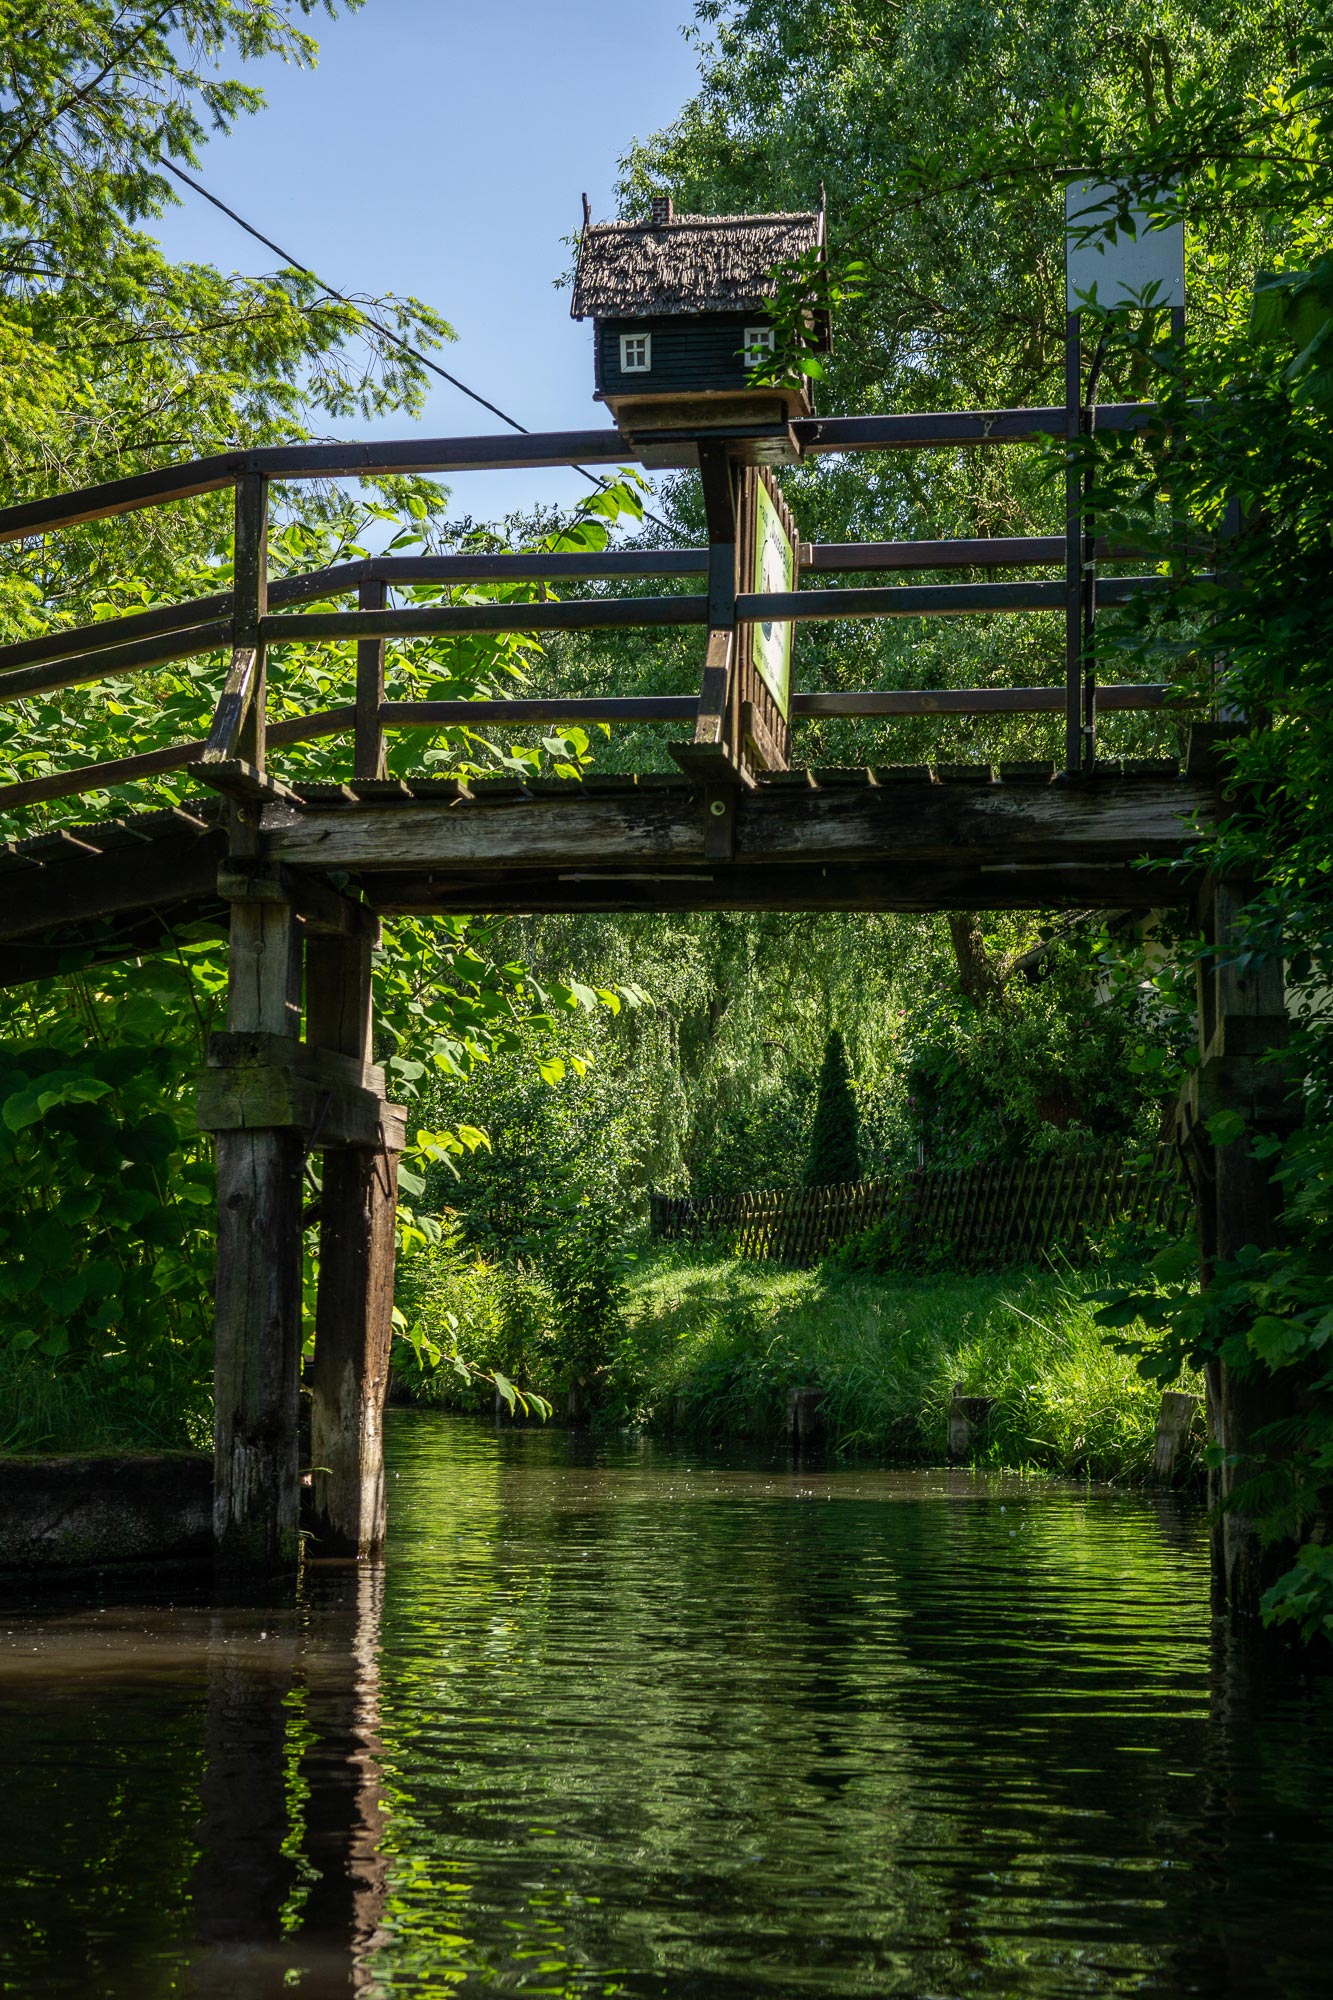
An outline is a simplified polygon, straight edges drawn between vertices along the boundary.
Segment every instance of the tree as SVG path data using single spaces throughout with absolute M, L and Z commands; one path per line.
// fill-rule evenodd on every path
M 1124 1330 L 1146 1373 L 1166 1383 L 1186 1367 L 1205 1368 L 1243 1413 L 1213 1454 L 1227 1506 L 1256 1524 L 1271 1556 L 1293 1551 L 1296 1559 L 1265 1596 L 1266 1616 L 1333 1638 L 1333 1379 L 1328 1366 L 1333 1245 L 1333 1043 L 1327 997 L 1333 974 L 1333 668 L 1333 261 L 1327 231 L 1333 187 L 1333 8 L 1315 1 L 1272 18 L 1275 34 L 1255 40 L 1257 71 L 1205 65 L 1169 80 L 1161 64 L 1125 69 L 1113 89 L 1036 102 L 1000 131 L 966 130 L 921 155 L 885 189 L 886 208 L 947 215 L 961 187 L 988 191 L 1078 178 L 1113 179 L 1164 223 L 1184 219 L 1196 308 L 1184 350 L 1162 340 L 1155 314 L 1102 315 L 1103 394 L 1116 384 L 1159 403 L 1161 420 L 1140 439 L 1099 434 L 1079 447 L 1092 481 L 1086 504 L 1098 527 L 1156 554 L 1169 590 L 1099 629 L 1099 664 L 1159 678 L 1232 716 L 1223 758 L 1227 811 L 1197 847 L 1192 864 L 1253 887 L 1243 933 L 1221 949 L 1222 964 L 1246 971 L 1283 961 L 1294 1032 L 1265 1056 L 1255 1049 L 1252 1097 L 1270 1106 L 1284 1091 L 1290 1132 L 1253 1130 L 1242 1110 L 1226 1102 L 1205 1120 L 1205 1150 L 1241 1147 L 1283 1195 L 1283 1241 L 1271 1243 L 1261 1200 L 1255 1202 L 1256 1239 L 1212 1260 L 1200 1289 L 1193 1245 L 1179 1244 L 1154 1261 L 1150 1288 L 1114 1300 L 1103 1323 Z M 1221 543 L 1214 574 L 1190 573 L 1178 558 L 1177 520 Z M 1146 1046 L 1139 1060 L 1168 1076 L 1172 1051 Z M 1228 237 L 1248 254 L 1229 262 Z
M 0 0 L 6 58 L 0 96 L 0 498 L 18 500 L 229 447 L 299 440 L 325 419 L 417 411 L 426 373 L 391 335 L 428 346 L 450 336 L 440 315 L 414 300 L 337 300 L 303 270 L 249 277 L 169 262 L 144 227 L 175 196 L 161 160 L 193 160 L 204 135 L 259 107 L 258 93 L 224 77 L 227 60 L 275 53 L 309 64 L 315 47 L 298 25 L 322 0 Z M 10 991 L 0 1061 L 0 1238 L 9 1278 L 0 1295 L 0 1368 L 89 1372 L 95 1394 L 118 1381 L 131 1413 L 172 1382 L 155 1441 L 180 1442 L 207 1414 L 211 1152 L 194 1127 L 193 1081 L 227 981 L 215 928 L 134 965 L 72 963 L 67 974 Z M 549 975 L 540 988 L 479 920 L 398 923 L 376 977 L 382 1045 L 399 1094 L 410 1098 L 421 1079 L 522 1052 L 526 1023 L 607 1003 L 590 988 Z M 7 546 L 0 553 L 0 640 L 19 639 L 229 587 L 231 496 L 212 494 Z M 217 654 L 0 708 L 0 783 L 199 737 L 220 692 L 225 661 Z M 403 551 L 444 537 L 445 491 L 429 480 L 394 480 L 367 502 L 308 488 L 275 489 L 269 567 L 278 577 L 367 553 L 370 534 Z M 426 695 L 473 695 L 513 683 L 540 649 L 534 636 L 404 647 L 389 662 L 396 683 Z M 589 745 L 582 731 L 502 747 L 461 729 L 436 739 L 426 757 L 433 768 L 580 771 Z M 289 646 L 273 661 L 272 711 L 309 710 L 353 671 L 351 647 Z M 0 835 L 28 835 L 44 824 L 165 804 L 191 787 L 185 774 L 12 815 Z M 615 519 L 641 512 L 633 486 L 621 483 L 540 530 L 544 547 L 600 549 Z M 401 1182 L 410 1202 L 422 1185 L 421 1166 L 483 1142 L 462 1119 L 452 1129 L 420 1131 Z M 285 764 L 294 775 L 333 773 L 327 746 Z M 402 1215 L 408 1241 L 430 1240 L 430 1220 Z
M 803 1184 L 809 1188 L 853 1182 L 862 1177 L 858 1113 L 843 1038 L 838 1029 L 831 1029 L 826 1040 Z

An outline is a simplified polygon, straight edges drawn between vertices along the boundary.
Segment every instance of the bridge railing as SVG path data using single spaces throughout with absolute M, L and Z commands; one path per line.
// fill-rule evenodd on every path
M 195 767 L 206 781 L 235 783 L 264 788 L 267 750 L 350 733 L 355 778 L 383 775 L 385 731 L 565 722 L 669 723 L 688 730 L 700 712 L 697 696 L 529 697 L 409 702 L 385 699 L 384 642 L 447 635 L 698 628 L 712 634 L 717 616 L 708 548 L 482 555 L 372 556 L 305 575 L 270 580 L 266 550 L 270 483 L 483 469 L 622 463 L 635 457 L 633 445 L 615 430 L 513 436 L 275 447 L 215 456 L 0 510 L 0 542 L 43 536 L 230 487 L 235 491 L 235 556 L 232 589 L 0 646 L 0 702 L 28 698 L 220 651 L 231 654 L 224 689 L 206 736 L 0 787 L 0 812 Z M 802 575 L 830 576 L 958 569 L 1066 567 L 1066 578 L 814 588 L 765 593 L 733 589 L 726 609 L 734 628 L 757 621 L 806 621 L 1058 611 L 1069 607 L 1069 539 L 1056 535 L 799 546 Z M 990 445 L 1065 435 L 1068 413 L 1060 408 L 812 419 L 794 425 L 802 454 Z M 1066 713 L 1069 685 L 1018 688 L 818 691 L 793 695 L 791 718 Z M 354 700 L 333 709 L 270 721 L 267 715 L 266 658 L 271 647 L 350 641 L 357 642 Z M 389 591 L 424 584 L 678 580 L 699 578 L 699 594 L 611 596 L 555 601 L 394 606 Z M 1098 687 L 1101 710 L 1159 709 L 1169 692 L 1157 684 Z M 1105 606 L 1166 585 L 1159 574 L 1098 579 L 1097 598 Z M 1152 404 L 1099 407 L 1100 429 L 1143 429 L 1154 419 Z M 1100 540 L 1092 556 L 1128 560 L 1139 551 Z M 356 593 L 356 608 L 308 609 Z

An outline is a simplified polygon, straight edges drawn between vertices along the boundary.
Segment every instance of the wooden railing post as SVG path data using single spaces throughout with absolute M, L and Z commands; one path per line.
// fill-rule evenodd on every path
M 236 736 L 235 755 L 262 773 L 265 761 L 266 664 L 261 622 L 268 613 L 267 511 L 268 481 L 262 474 L 246 473 L 237 480 L 235 511 L 233 602 L 233 667 L 245 656 L 252 656 L 248 680 L 248 697 Z
M 385 695 L 385 643 L 382 637 L 358 640 L 353 761 L 353 776 L 358 779 L 380 780 L 385 774 L 384 732 L 382 711 Z M 378 611 L 385 608 L 388 588 L 383 581 L 372 579 L 362 583 L 359 590 L 359 610 Z

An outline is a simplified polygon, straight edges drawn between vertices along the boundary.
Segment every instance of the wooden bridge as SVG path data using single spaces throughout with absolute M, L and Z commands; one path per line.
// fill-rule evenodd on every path
M 697 447 L 709 538 L 706 549 L 378 558 L 270 581 L 266 545 L 270 483 L 495 467 L 626 464 L 636 453 L 618 432 L 281 447 L 203 460 L 0 511 L 0 539 L 32 537 L 225 487 L 235 488 L 235 563 L 230 591 L 0 648 L 0 698 L 15 701 L 222 650 L 231 662 L 218 708 L 197 740 L 0 787 L 0 812 L 28 811 L 184 770 L 195 781 L 183 804 L 130 815 L 90 805 L 0 849 L 0 980 L 8 984 L 53 973 L 73 950 L 99 959 L 157 949 L 182 924 L 213 920 L 231 940 L 227 1032 L 214 1037 L 200 1088 L 200 1125 L 218 1136 L 216 1537 L 228 1566 L 274 1570 L 297 1558 L 303 1158 L 325 1154 L 313 1391 L 313 1527 L 322 1552 L 362 1553 L 379 1543 L 385 1516 L 379 1438 L 391 1329 L 396 1162 L 403 1120 L 373 1059 L 370 966 L 381 917 L 405 912 L 738 909 L 899 911 L 1187 903 L 1200 888 L 1186 870 L 1143 869 L 1144 860 L 1182 863 L 1215 804 L 1205 727 L 1185 762 L 1111 763 L 1096 756 L 1097 712 L 1162 706 L 1162 687 L 1098 687 L 1092 638 L 1094 609 L 1161 586 L 1158 576 L 1105 576 L 1106 547 L 1087 535 L 1073 490 L 1065 536 L 836 546 L 802 544 L 769 473 L 747 463 L 744 435 L 701 438 Z M 1010 689 L 782 693 L 756 667 L 755 624 L 1031 611 L 1064 613 L 1066 675 L 1058 685 Z M 700 692 L 689 697 L 403 702 L 385 698 L 385 642 L 438 635 L 686 627 L 700 630 Z M 385 776 L 387 734 L 575 720 L 671 725 L 677 775 L 510 780 Z M 807 716 L 890 716 L 1049 713 L 1065 717 L 1065 763 L 810 770 L 793 763 L 792 736 Z M 1061 409 L 808 420 L 793 426 L 801 454 L 987 445 L 1067 435 L 1080 416 Z M 266 658 L 277 646 L 351 640 L 356 644 L 355 685 L 345 706 L 275 722 L 267 715 Z M 698 579 L 693 593 L 395 606 L 394 590 L 425 583 L 638 581 Z M 748 565 L 761 487 L 791 538 L 793 588 L 760 592 Z M 288 745 L 345 738 L 345 779 L 286 783 L 274 765 Z M 975 568 L 1024 572 L 1008 581 L 824 586 L 806 579 Z M 1237 974 L 1208 1018 L 1276 1011 Z M 1146 405 L 1099 409 L 1100 427 L 1149 424 Z

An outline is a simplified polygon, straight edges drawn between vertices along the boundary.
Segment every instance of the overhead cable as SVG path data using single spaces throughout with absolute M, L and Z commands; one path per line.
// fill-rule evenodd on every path
M 313 268 L 278 244 L 172 161 L 160 157 L 161 165 L 281 259 L 285 265 L 318 283 L 329 296 L 361 313 L 379 336 L 397 347 L 420 365 L 431 371 L 517 432 L 530 436 L 530 429 L 483 396 L 405 338 L 367 312 L 363 306 L 326 282 Z M 610 483 L 579 465 L 574 470 L 600 490 L 607 490 Z M 645 509 L 645 517 L 661 527 L 668 525 Z

